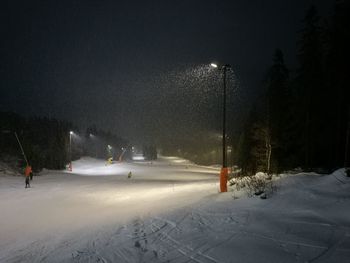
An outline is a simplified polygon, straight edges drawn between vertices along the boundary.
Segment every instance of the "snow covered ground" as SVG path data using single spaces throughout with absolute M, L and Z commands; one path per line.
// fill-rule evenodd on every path
M 0 175 L 0 262 L 307 262 L 350 262 L 350 179 L 344 175 L 344 170 L 339 170 L 330 175 L 304 174 L 283 176 L 277 183 L 277 193 L 265 200 L 255 197 L 249 198 L 242 192 L 218 193 L 218 170 L 194 165 L 178 158 L 165 157 L 155 162 L 136 161 L 132 163 L 117 163 L 106 166 L 104 161 L 86 158 L 73 162 L 73 172 L 59 171 L 45 171 L 31 182 L 32 188 L 24 189 L 24 178 Z M 126 177 L 131 170 L 131 178 Z

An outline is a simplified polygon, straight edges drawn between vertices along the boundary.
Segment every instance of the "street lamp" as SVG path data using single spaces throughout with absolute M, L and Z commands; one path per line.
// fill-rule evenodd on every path
M 108 164 L 112 164 L 113 160 L 113 155 L 112 151 L 113 147 L 112 146 L 108 144 L 107 147 L 107 161 L 106 165 Z
M 70 159 L 69 164 L 69 168 L 68 166 L 69 171 L 72 171 L 72 135 L 74 134 L 73 131 L 70 131 L 69 134 L 69 161 Z
M 227 165 L 226 136 L 226 74 L 227 70 L 231 68 L 231 66 L 227 64 L 224 65 L 219 67 L 216 63 L 210 63 L 211 67 L 216 68 L 217 68 L 223 72 L 223 117 L 222 144 L 222 156 L 223 154 L 222 168 L 220 174 L 220 191 L 223 192 L 227 192 L 227 186 L 228 170 Z
M 110 145 L 107 145 L 108 158 L 114 157 L 113 156 L 112 150 L 114 148 Z
M 96 135 L 95 135 L 91 133 L 89 133 L 89 137 L 91 141 L 91 146 L 94 148 L 90 151 L 94 151 L 95 157 L 96 159 L 98 155 L 97 151 L 98 152 L 97 138 Z

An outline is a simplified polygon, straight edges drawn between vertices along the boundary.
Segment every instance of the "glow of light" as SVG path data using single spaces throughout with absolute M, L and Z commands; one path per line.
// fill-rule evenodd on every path
M 219 67 L 218 66 L 217 64 L 213 63 L 210 64 L 210 65 L 215 68 Z
M 175 160 L 172 162 L 179 163 L 188 163 L 188 160 L 180 159 L 179 160 Z
M 140 155 L 135 155 L 135 157 L 134 155 L 132 159 L 135 161 L 144 161 L 145 160 L 144 156 Z
M 70 135 L 73 135 L 75 133 L 72 131 L 70 131 Z
M 88 164 L 80 165 L 79 163 L 77 164 L 73 162 L 73 168 L 75 164 L 75 168 L 73 170 L 74 174 L 75 174 L 83 176 L 101 176 L 122 175 L 126 175 L 129 170 L 116 164 L 112 164 L 107 166 L 106 167 L 105 162 L 101 162 L 93 164 Z

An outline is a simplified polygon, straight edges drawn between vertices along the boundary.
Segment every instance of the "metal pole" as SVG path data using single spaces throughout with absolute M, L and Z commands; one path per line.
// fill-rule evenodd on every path
M 220 67 L 219 68 L 221 70 L 223 70 L 223 118 L 222 137 L 223 135 L 222 142 L 222 156 L 223 154 L 222 161 L 222 166 L 220 174 L 220 191 L 223 192 L 227 192 L 228 171 L 227 164 L 227 159 L 226 138 L 226 74 L 227 69 L 231 67 L 229 64 L 227 64 Z M 218 69 L 218 64 L 212 63 L 211 62 L 211 66 Z
M 69 140 L 70 138 L 69 143 L 69 158 L 71 163 L 71 132 L 70 135 Z
M 223 73 L 223 129 L 222 133 L 223 131 L 222 137 L 223 135 L 222 142 L 222 151 L 223 159 L 222 168 L 220 174 L 220 192 L 227 192 L 227 185 L 228 175 L 227 160 L 226 139 L 226 72 L 229 65 L 225 65 L 222 67 Z
M 72 159 L 71 161 L 72 157 L 72 149 L 71 144 L 72 138 L 72 134 L 70 131 L 69 136 L 70 134 L 69 141 L 69 161 L 70 159 L 69 164 L 69 170 L 72 171 Z
M 223 68 L 223 106 L 223 150 L 223 162 L 222 166 L 223 168 L 227 168 L 227 160 L 226 141 L 226 72 L 227 68 L 225 65 Z
M 16 138 L 20 147 L 22 153 L 26 162 L 27 166 L 29 165 L 27 158 L 24 152 L 23 148 L 16 132 L 14 132 Z

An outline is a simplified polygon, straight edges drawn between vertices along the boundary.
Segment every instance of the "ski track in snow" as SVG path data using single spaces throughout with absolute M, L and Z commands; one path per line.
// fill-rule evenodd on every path
M 34 178 L 33 189 L 22 189 L 23 185 L 22 178 L 0 177 L 0 234 L 0 262 L 163 262 L 186 262 L 209 263 L 236 262 L 349 262 L 350 254 L 350 181 L 340 171 L 330 176 L 307 175 L 287 176 L 279 182 L 278 190 L 272 198 L 265 200 L 244 197 L 236 200 L 232 199 L 232 193 L 218 194 L 216 170 L 200 167 L 184 162 L 172 162 L 177 158 L 171 158 L 149 164 L 145 163 L 117 165 L 103 177 L 91 176 L 87 171 L 85 175 L 83 167 L 88 167 L 89 171 L 97 164 L 105 164 L 92 159 L 82 160 L 83 165 L 79 168 L 79 160 L 75 165 L 84 174 L 78 175 L 62 174 L 62 172 L 51 172 L 41 177 Z M 125 179 L 128 170 L 133 170 L 133 180 Z M 22 217 L 28 218 L 29 223 L 23 222 Z M 99 167 L 100 172 L 109 168 Z

